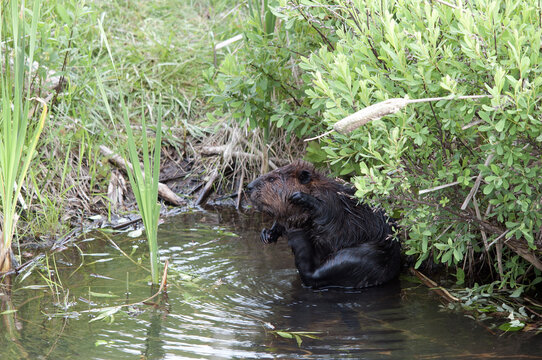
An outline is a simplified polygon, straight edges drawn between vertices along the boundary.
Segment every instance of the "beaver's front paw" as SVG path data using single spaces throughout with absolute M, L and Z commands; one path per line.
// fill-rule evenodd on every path
M 261 232 L 260 234 L 260 238 L 263 243 L 267 244 L 276 242 L 278 240 L 278 236 L 276 236 L 271 229 L 264 228 Z
M 275 222 L 270 229 L 265 228 L 261 231 L 260 238 L 263 243 L 267 244 L 277 242 L 278 238 L 283 235 L 283 234 L 285 230 L 284 226 L 276 222 Z
M 318 208 L 320 204 L 319 205 L 319 200 L 312 196 L 306 193 L 301 192 L 297 191 L 299 192 L 294 192 L 289 198 L 290 203 L 304 208 L 308 210 L 313 210 Z

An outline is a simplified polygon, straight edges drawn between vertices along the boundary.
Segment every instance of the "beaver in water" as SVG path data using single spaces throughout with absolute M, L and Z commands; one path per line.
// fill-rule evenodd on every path
M 352 187 L 340 183 L 316 171 L 312 164 L 302 161 L 297 161 L 289 165 L 276 169 L 252 181 L 246 189 L 252 204 L 258 209 L 271 215 L 275 220 L 271 228 L 261 230 L 261 240 L 265 243 L 272 243 L 277 241 L 280 236 L 286 236 L 295 257 L 295 263 L 304 284 L 309 287 L 318 288 L 336 286 L 352 288 L 361 288 L 382 284 L 396 277 L 400 269 L 400 242 L 394 237 L 393 223 L 382 210 L 373 208 L 361 202 L 353 196 L 355 191 Z

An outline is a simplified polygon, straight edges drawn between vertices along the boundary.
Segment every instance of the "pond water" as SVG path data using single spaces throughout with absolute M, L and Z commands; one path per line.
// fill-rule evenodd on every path
M 149 273 L 140 267 L 149 264 L 145 254 L 147 246 L 143 238 L 132 239 L 123 234 L 111 236 L 88 234 L 95 240 L 83 242 L 49 258 L 49 265 L 57 268 L 58 276 L 50 286 L 58 291 L 56 296 L 51 289 L 29 288 L 30 284 L 38 283 L 37 272 L 16 285 L 10 303 L 3 302 L 3 310 L 12 306 L 17 312 L 3 316 L 0 332 L 0 359 L 247 359 L 262 358 L 305 359 L 335 359 L 344 358 L 369 359 L 542 359 L 542 337 L 531 334 L 494 334 L 487 326 L 466 317 L 462 313 L 446 311 L 425 286 L 412 282 L 405 276 L 394 283 L 357 292 L 334 291 L 315 291 L 303 288 L 294 266 L 293 256 L 284 239 L 273 245 L 263 245 L 259 240 L 259 231 L 266 224 L 260 214 L 219 211 L 191 211 L 167 218 L 159 228 L 160 256 L 170 261 L 167 297 L 154 298 L 145 305 L 128 306 L 101 320 L 95 320 L 100 313 L 86 311 L 90 309 L 137 302 L 150 296 Z M 134 262 L 119 252 L 108 238 L 130 255 Z M 299 335 L 300 345 L 293 334 Z

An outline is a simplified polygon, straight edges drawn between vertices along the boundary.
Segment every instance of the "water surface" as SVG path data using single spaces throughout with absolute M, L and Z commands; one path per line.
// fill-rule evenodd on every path
M 24 287 L 39 282 L 37 272 L 17 285 L 9 305 L 18 310 L 13 316 L 5 315 L 0 334 L 1 359 L 252 359 L 256 358 L 309 359 L 522 359 L 542 359 L 542 337 L 531 334 L 501 334 L 488 328 L 490 324 L 478 323 L 461 313 L 446 311 L 438 299 L 424 286 L 410 281 L 406 277 L 387 285 L 356 292 L 338 291 L 314 291 L 303 287 L 296 272 L 292 253 L 282 238 L 277 244 L 265 245 L 259 241 L 259 230 L 267 224 L 260 214 L 220 211 L 190 211 L 167 219 L 159 228 L 160 256 L 170 262 L 168 295 L 150 300 L 147 304 L 127 307 L 103 320 L 91 321 L 99 314 L 85 311 L 90 309 L 137 302 L 150 296 L 149 273 L 140 267 L 149 264 L 145 254 L 147 246 L 143 238 L 131 239 L 124 234 L 111 236 L 111 240 L 132 257 L 136 264 L 120 253 L 106 236 L 91 234 L 94 240 L 80 243 L 54 256 L 59 277 L 52 277 L 59 295 L 52 295 L 51 289 L 29 289 Z M 302 343 L 283 337 L 293 332 L 315 332 L 316 339 L 301 336 Z

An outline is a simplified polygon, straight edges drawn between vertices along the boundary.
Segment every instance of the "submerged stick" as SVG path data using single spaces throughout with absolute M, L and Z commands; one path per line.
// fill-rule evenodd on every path
M 109 162 L 126 172 L 128 168 L 132 169 L 133 165 L 129 162 L 124 160 L 121 156 L 115 153 L 110 149 L 104 145 L 100 145 L 100 152 L 105 156 L 109 158 Z M 158 183 L 158 194 L 161 198 L 170 203 L 177 206 L 181 206 L 185 203 L 182 198 L 177 195 L 166 185 L 162 183 Z
M 151 296 L 143 300 L 127 304 L 123 304 L 115 306 L 94 309 L 84 310 L 80 313 L 85 313 L 96 312 L 101 310 L 110 309 L 119 309 L 125 307 L 132 307 L 136 305 L 142 304 L 144 305 L 164 291 L 167 287 L 167 277 L 169 262 L 166 258 L 164 266 L 164 269 L 159 289 Z
M 460 300 L 456 297 L 451 294 L 444 288 L 440 286 L 435 282 L 419 271 L 412 268 L 410 270 L 412 274 L 419 278 L 426 286 L 430 288 L 430 290 L 434 290 L 436 293 L 449 302 L 459 302 Z

